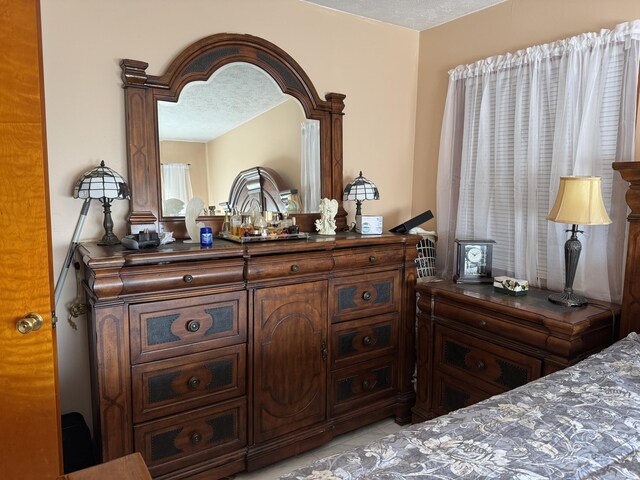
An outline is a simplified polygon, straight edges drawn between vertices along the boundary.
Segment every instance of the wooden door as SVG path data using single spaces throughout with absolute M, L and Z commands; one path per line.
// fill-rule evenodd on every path
M 326 408 L 327 321 L 327 281 L 317 281 L 302 284 L 281 286 L 257 290 L 254 299 L 255 328 L 254 335 L 254 442 L 258 443 L 288 433 L 324 420 Z
M 55 335 L 52 325 L 52 292 L 51 251 L 45 144 L 39 4 L 37 0 L 0 0 L 0 135 L 0 289 L 2 297 L 2 312 L 0 318 L 0 388 L 2 403 L 0 418 L 0 462 L 2 479 L 54 479 L 61 473 L 60 422 L 57 389 Z M 45 321 L 39 330 L 24 334 L 17 332 L 16 323 L 30 312 L 39 313 Z

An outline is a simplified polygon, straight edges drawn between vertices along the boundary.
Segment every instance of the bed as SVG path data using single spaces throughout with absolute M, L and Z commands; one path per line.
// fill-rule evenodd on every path
M 331 456 L 283 476 L 282 480 L 323 480 L 457 479 L 488 478 L 503 479 L 594 478 L 619 479 L 640 478 L 640 334 L 640 261 L 640 162 L 618 162 L 613 165 L 631 185 L 626 198 L 631 210 L 620 333 L 620 339 L 609 347 L 577 364 L 510 391 L 429 421 L 411 426 L 363 447 Z

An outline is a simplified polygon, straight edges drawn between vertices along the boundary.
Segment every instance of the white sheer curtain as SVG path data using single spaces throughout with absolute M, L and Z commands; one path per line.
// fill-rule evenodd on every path
M 438 271 L 446 277 L 453 273 L 453 238 L 495 239 L 493 267 L 495 271 L 528 279 L 531 284 L 561 291 L 564 283 L 564 243 L 567 239 L 566 226 L 548 222 L 545 218 L 555 198 L 560 175 L 596 175 L 602 177 L 605 205 L 613 221 L 610 226 L 579 227 L 585 231 L 580 238 L 583 248 L 574 285 L 576 291 L 597 299 L 619 301 L 621 294 L 625 220 L 624 187 L 611 168 L 612 161 L 633 159 L 640 36 L 640 20 L 618 25 L 615 29 L 586 34 L 461 66 L 451 71 L 441 137 L 437 185 Z
M 192 187 L 188 163 L 169 163 L 161 165 L 163 208 L 163 213 L 169 216 L 184 215 L 184 210 L 187 204 L 193 198 Z
M 320 181 L 320 125 L 318 120 L 305 120 L 301 125 L 302 142 L 301 163 L 301 187 L 299 192 L 301 200 L 303 212 L 308 213 L 319 212 L 321 186 Z

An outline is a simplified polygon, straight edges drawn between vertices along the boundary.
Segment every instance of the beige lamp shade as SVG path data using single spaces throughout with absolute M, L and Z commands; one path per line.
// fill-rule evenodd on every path
M 610 224 L 611 220 L 604 207 L 601 190 L 601 178 L 596 176 L 569 176 L 560 178 L 560 182 L 556 200 L 546 219 L 557 223 L 583 225 L 597 225 Z

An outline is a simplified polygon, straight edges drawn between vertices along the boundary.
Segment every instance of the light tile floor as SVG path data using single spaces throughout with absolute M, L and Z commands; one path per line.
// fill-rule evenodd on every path
M 359 446 L 365 445 L 386 435 L 399 431 L 402 427 L 398 425 L 390 418 L 339 436 L 335 438 L 330 442 L 317 448 L 250 473 L 242 473 L 235 476 L 235 480 L 275 480 L 280 476 L 320 459 L 345 450 L 349 450 Z

